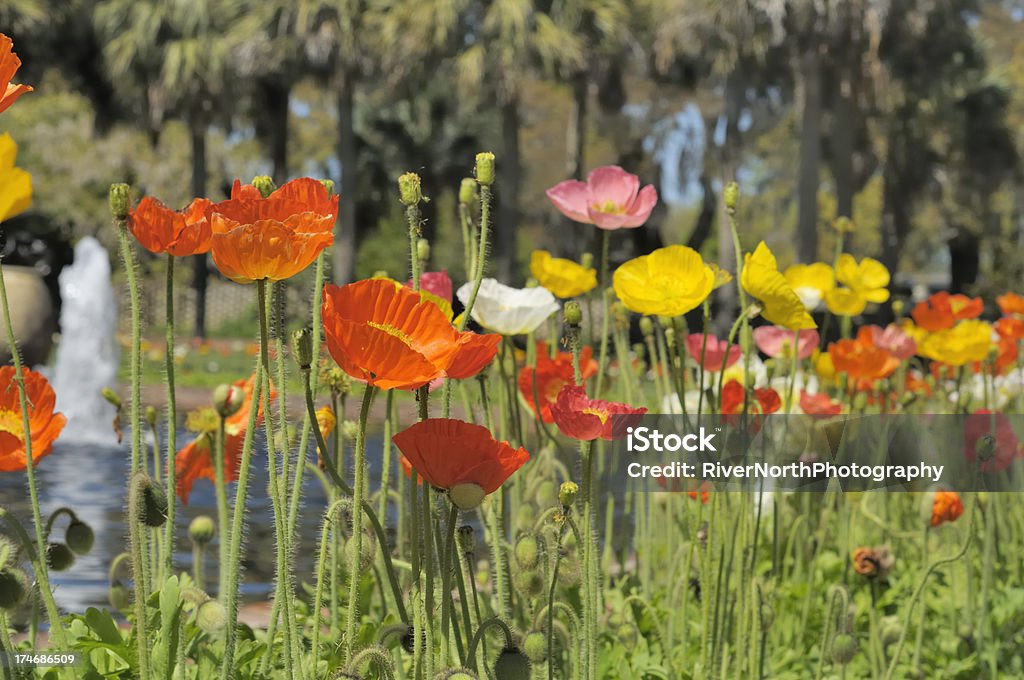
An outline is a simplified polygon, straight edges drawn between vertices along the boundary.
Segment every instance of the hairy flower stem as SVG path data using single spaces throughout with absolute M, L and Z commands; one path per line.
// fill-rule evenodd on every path
M 451 594 L 452 588 L 451 579 L 453 570 L 452 563 L 455 544 L 455 532 L 458 519 L 458 508 L 454 503 L 450 503 L 446 539 L 443 547 L 442 564 L 442 623 L 441 628 L 444 642 L 442 646 L 441 667 L 447 666 L 450 646 L 449 641 L 449 623 L 453 603 Z
M 610 305 L 610 298 L 608 288 L 609 249 L 610 231 L 601 228 L 600 233 L 600 257 L 599 261 L 600 293 L 602 301 L 602 318 L 597 380 L 595 390 L 595 399 L 600 399 L 603 393 L 604 379 L 607 357 L 608 344 Z
M 595 494 L 594 469 L 595 441 L 581 442 L 581 452 L 583 468 L 583 592 L 585 641 L 588 647 L 587 662 L 587 677 L 592 680 L 597 677 L 597 666 L 598 650 L 597 639 L 599 635 L 597 615 L 599 603 L 598 583 L 599 579 L 596 562 L 596 546 L 597 538 L 594 528 L 594 510 Z
M 226 482 L 225 459 L 226 434 L 225 429 L 226 424 L 224 416 L 219 416 L 217 437 L 214 443 L 214 459 L 215 491 L 217 508 L 219 537 L 218 538 L 218 594 L 224 594 L 226 587 L 226 577 L 230 539 Z
M 165 310 L 166 314 L 165 363 L 165 376 L 167 391 L 167 432 L 166 439 L 167 487 L 168 511 L 164 539 L 164 573 L 169 576 L 173 573 L 174 541 L 176 506 L 176 430 L 177 424 L 174 355 L 175 332 L 174 327 L 174 274 L 175 256 L 168 254 L 167 261 Z M 153 452 L 159 458 L 158 445 Z
M 134 605 L 134 633 L 137 644 L 138 675 L 141 680 L 148 680 L 150 669 L 150 641 L 148 635 L 147 599 L 149 591 L 142 588 L 141 583 L 145 560 L 144 552 L 145 528 L 142 519 L 145 489 L 151 483 L 145 472 L 141 471 L 132 476 L 129 493 L 129 527 L 132 575 L 135 582 L 133 601 Z
M 547 637 L 547 648 L 548 680 L 554 680 L 554 634 L 553 617 L 555 605 L 555 597 L 558 580 L 562 549 L 562 545 L 565 529 L 564 525 L 558 528 L 552 571 L 551 584 L 549 588 L 546 625 L 545 633 Z
M 350 505 L 349 499 L 341 499 L 333 502 L 324 514 L 317 565 L 315 591 L 312 608 L 311 656 L 310 671 L 312 677 L 316 677 L 317 664 L 320 656 L 321 614 L 324 593 L 326 562 L 326 557 L 329 550 L 328 539 L 335 533 L 338 514 L 344 507 Z
M 365 457 L 367 420 L 375 389 L 372 385 L 367 385 L 364 391 L 360 413 L 354 455 L 355 474 L 352 510 L 352 528 L 350 538 L 353 544 L 349 570 L 349 594 L 345 633 L 346 660 L 352 658 L 358 617 L 359 593 L 362 574 L 361 562 L 363 534 L 362 521 L 366 482 L 366 464 Z
M 2 253 L 0 253 L 0 301 L 3 311 L 4 328 L 14 370 L 14 381 L 17 386 L 26 458 L 26 473 L 33 519 L 37 549 L 32 549 L 26 535 L 23 539 L 24 546 L 31 556 L 35 555 L 33 566 L 40 593 L 44 602 L 51 628 L 51 632 L 58 649 L 67 649 L 65 630 L 51 590 L 45 552 L 46 543 L 40 509 L 35 475 L 29 406 L 20 354 L 14 334 L 6 288 L 6 282 L 2 267 Z M 6 511 L 0 508 L 0 519 L 6 515 Z

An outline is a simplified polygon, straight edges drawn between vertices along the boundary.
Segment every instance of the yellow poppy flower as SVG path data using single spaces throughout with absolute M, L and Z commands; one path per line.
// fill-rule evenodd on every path
M 870 257 L 863 258 L 859 264 L 852 255 L 843 253 L 838 259 L 835 272 L 837 280 L 849 288 L 862 295 L 867 302 L 880 303 L 889 300 L 889 292 L 887 288 L 890 282 L 890 273 L 882 263 Z
M 534 250 L 531 256 L 530 270 L 533 277 L 545 288 L 557 297 L 565 299 L 577 297 L 583 295 L 596 287 L 597 281 L 595 269 L 582 266 L 578 263 L 568 259 L 552 257 L 548 251 L 542 250 Z
M 971 363 L 984 360 L 988 355 L 992 345 L 992 327 L 987 323 L 976 320 L 967 320 L 951 328 L 927 335 L 919 346 L 918 352 L 921 356 L 954 366 L 961 366 Z
M 633 259 L 620 266 L 614 273 L 613 286 L 619 298 L 628 309 L 641 314 L 673 317 L 687 313 L 701 304 L 714 288 L 715 275 L 712 269 L 706 265 L 698 252 L 685 246 L 671 245 Z
M 787 268 L 784 273 L 785 278 L 808 310 L 813 310 L 818 306 L 825 295 L 835 287 L 835 276 L 831 265 L 821 262 L 810 264 L 796 264 Z
M 790 330 L 812 329 L 818 327 L 798 296 L 778 268 L 776 258 L 766 244 L 762 241 L 752 254 L 746 254 L 741 279 L 742 286 L 748 293 L 759 301 L 763 308 L 762 316 L 769 321 Z
M 825 381 L 835 381 L 836 371 L 831 355 L 827 352 L 816 351 L 812 356 L 812 360 L 815 371 L 819 378 Z
M 17 145 L 9 134 L 0 135 L 0 222 L 24 212 L 32 203 L 32 189 L 31 176 L 25 171 L 15 166 L 17 151 Z
M 839 316 L 852 317 L 862 313 L 866 307 L 868 299 L 858 291 L 848 288 L 835 288 L 825 293 L 825 300 L 826 306 L 830 312 Z

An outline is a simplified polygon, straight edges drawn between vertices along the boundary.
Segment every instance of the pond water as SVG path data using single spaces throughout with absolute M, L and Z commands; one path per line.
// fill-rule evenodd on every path
M 58 441 L 52 453 L 37 464 L 36 479 L 44 521 L 56 509 L 67 505 L 96 531 L 96 543 L 88 555 L 78 557 L 69 571 L 51 573 L 57 604 L 63 611 L 82 612 L 89 606 L 108 606 L 108 568 L 115 555 L 127 550 L 127 529 L 124 520 L 127 498 L 126 483 L 130 459 L 129 447 L 91 444 L 62 444 Z M 273 512 L 266 492 L 268 477 L 265 452 L 258 438 L 251 473 L 243 560 L 244 578 L 241 584 L 241 597 L 246 601 L 262 601 L 272 594 L 275 552 Z M 326 508 L 326 493 L 318 477 L 307 470 L 303 485 L 303 506 L 299 515 L 296 567 L 297 580 L 312 582 L 322 514 Z M 178 570 L 192 570 L 192 547 L 187 535 L 187 527 L 195 516 L 203 514 L 216 518 L 215 496 L 212 482 L 199 479 L 193 489 L 187 506 L 178 505 L 175 565 Z M 32 535 L 31 512 L 25 472 L 0 474 L 0 504 L 14 512 Z M 378 435 L 367 440 L 367 458 L 372 481 L 379 479 L 383 440 Z M 216 582 L 216 539 L 207 550 L 207 585 Z M 53 532 L 55 539 L 61 540 L 68 518 L 60 518 Z M 180 432 L 177 440 L 183 444 L 195 437 L 192 433 Z M 229 484 L 229 508 L 233 503 L 236 484 Z M 124 442 L 130 442 L 130 433 L 125 432 Z

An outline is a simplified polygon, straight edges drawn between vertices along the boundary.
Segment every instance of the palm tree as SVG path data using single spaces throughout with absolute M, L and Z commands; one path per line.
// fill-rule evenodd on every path
M 226 0 L 178 0 L 171 2 L 156 0 L 104 0 L 95 7 L 94 20 L 98 34 L 104 41 L 103 53 L 112 81 L 121 84 L 117 89 L 120 94 L 137 95 L 137 104 L 145 113 L 145 120 L 155 136 L 168 118 L 178 117 L 189 125 L 192 162 L 192 195 L 205 196 L 207 192 L 207 169 L 206 136 L 216 115 L 224 109 L 217 104 L 224 98 L 230 81 L 227 45 L 220 39 L 239 9 L 237 3 Z M 193 286 L 196 296 L 195 336 L 204 337 L 206 333 L 206 293 L 208 273 L 207 255 L 198 255 L 193 258 Z

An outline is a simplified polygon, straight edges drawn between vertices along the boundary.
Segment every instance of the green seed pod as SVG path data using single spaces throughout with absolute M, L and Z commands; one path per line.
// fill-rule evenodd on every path
M 79 555 L 84 555 L 90 552 L 95 542 L 95 534 L 89 525 L 77 519 L 70 523 L 66 531 L 65 537 L 65 541 L 69 548 L 75 553 Z
M 155 429 L 157 423 L 158 417 L 158 413 L 156 408 L 152 406 L 148 406 L 145 411 L 145 419 L 150 428 Z
M 522 643 L 522 650 L 532 664 L 540 664 L 544 663 L 547 657 L 548 645 L 547 635 L 540 631 L 531 631 L 524 636 Z
M 537 566 L 542 553 L 542 545 L 538 537 L 532 534 L 524 534 L 518 538 L 515 544 L 513 552 L 518 566 L 524 569 L 531 569 Z
M 571 300 L 565 303 L 563 314 L 565 323 L 570 326 L 579 327 L 582 322 L 582 309 L 579 303 L 573 300 Z
M 54 542 L 49 544 L 47 551 L 47 561 L 50 568 L 54 571 L 64 571 L 70 568 L 73 564 L 75 560 L 74 554 L 66 544 Z
M 27 577 L 20 569 L 12 568 L 0 569 L 0 610 L 14 610 L 26 599 L 29 589 Z
M 131 605 L 129 592 L 126 586 L 118 580 L 109 586 L 108 591 L 108 601 L 115 610 L 122 611 L 127 611 Z
M 461 510 L 464 511 L 472 510 L 478 507 L 483 501 L 487 494 L 482 487 L 474 483 L 462 483 L 454 485 L 448 492 L 449 499 Z
M 376 543 L 374 535 L 364 531 L 360 547 L 360 569 L 364 570 L 368 569 L 373 565 L 376 552 Z M 351 564 L 353 558 L 355 547 L 355 540 L 351 538 L 345 543 L 345 558 L 347 564 Z
M 857 651 L 857 644 L 854 637 L 845 633 L 839 633 L 833 638 L 831 648 L 831 655 L 834 662 L 841 665 L 846 665 L 852 660 Z
M 443 670 L 434 676 L 433 680 L 478 680 L 478 676 L 471 671 L 465 668 L 452 668 Z
M 530 660 L 515 646 L 505 648 L 500 654 L 495 664 L 494 673 L 496 680 L 529 680 L 531 676 Z
M 309 370 L 313 356 L 313 335 L 311 329 L 307 328 L 303 328 L 297 330 L 292 333 L 292 349 L 293 357 L 301 370 Z
M 459 192 L 459 201 L 461 204 L 468 205 L 477 200 L 478 197 L 477 182 L 471 178 L 464 178 L 461 182 Z
M 264 199 L 268 198 L 277 188 L 273 180 L 268 176 L 263 175 L 254 177 L 251 183 L 260 193 Z
M 110 185 L 109 194 L 109 205 L 112 216 L 116 220 L 126 220 L 129 214 L 129 185 L 124 183 L 115 183 Z
M 575 482 L 567 481 L 562 483 L 559 489 L 559 501 L 563 507 L 567 509 L 573 506 L 578 495 L 579 491 L 579 487 Z
M 516 589 L 524 596 L 530 598 L 536 598 L 545 592 L 545 581 L 540 572 L 532 569 L 523 569 L 514 575 L 513 579 Z
M 211 517 L 204 515 L 199 515 L 190 522 L 188 529 L 189 536 L 193 543 L 200 545 L 205 545 L 213 539 L 216 533 L 216 527 L 214 521 Z
M 726 209 L 731 215 L 735 210 L 737 205 L 740 192 L 739 185 L 734 181 L 727 184 L 723 192 L 723 198 Z
M 224 606 L 214 599 L 209 599 L 200 605 L 196 612 L 196 623 L 200 629 L 209 634 L 214 634 L 222 631 L 225 627 L 227 619 L 227 614 Z
M 398 178 L 399 194 L 402 204 L 408 206 L 416 205 L 422 200 L 421 179 L 419 175 L 415 173 L 410 172 L 402 175 Z
M 494 183 L 495 179 L 495 155 L 490 152 L 481 152 L 476 155 L 476 163 L 475 167 L 476 173 L 476 179 L 479 184 L 488 186 Z

